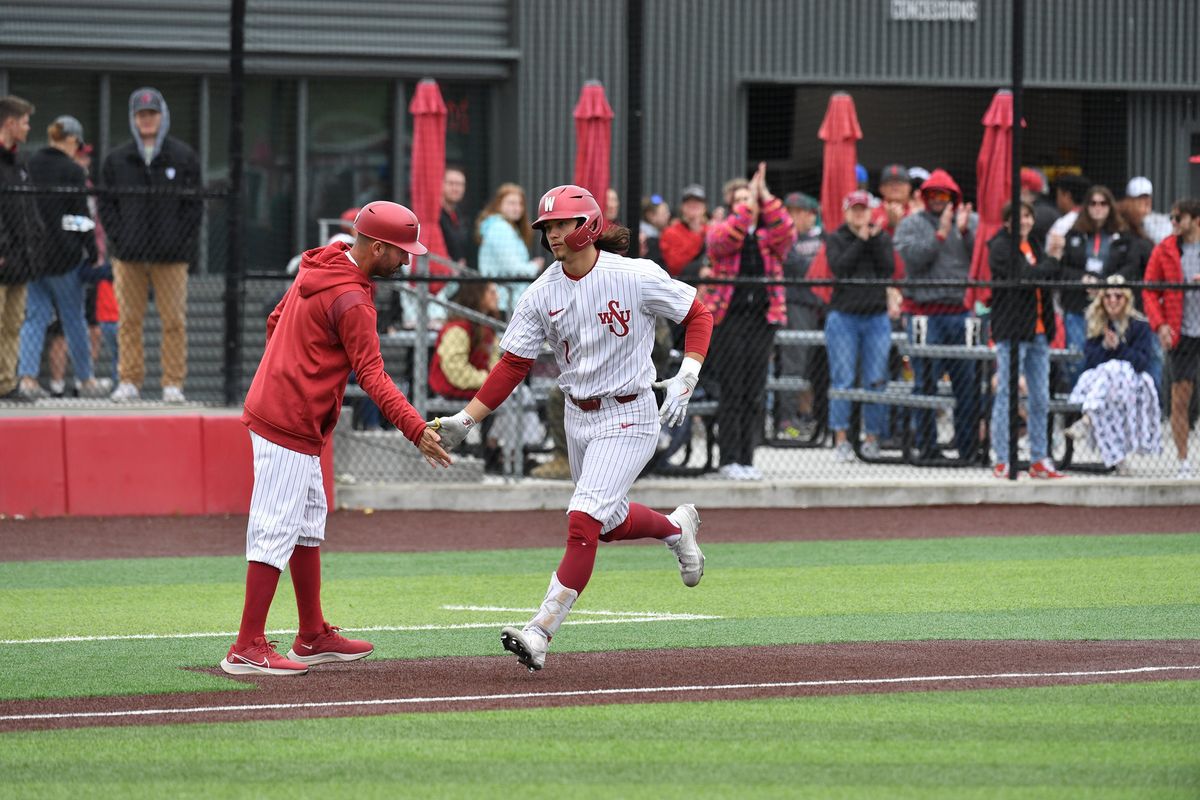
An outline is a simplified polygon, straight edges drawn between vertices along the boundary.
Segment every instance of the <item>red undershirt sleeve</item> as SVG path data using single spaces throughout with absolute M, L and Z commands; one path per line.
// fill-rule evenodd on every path
M 688 313 L 681 322 L 685 329 L 684 352 L 694 352 L 706 357 L 709 348 L 713 326 L 713 318 L 711 313 L 698 299 L 694 299 Z
M 506 351 L 499 362 L 493 367 L 483 385 L 477 393 L 476 398 L 490 409 L 494 410 L 502 404 L 528 374 L 533 363 L 533 359 L 516 356 Z

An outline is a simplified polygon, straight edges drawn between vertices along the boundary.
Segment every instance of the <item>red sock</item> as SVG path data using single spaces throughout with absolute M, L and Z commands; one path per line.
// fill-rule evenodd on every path
M 314 636 L 321 631 L 325 621 L 320 600 L 321 574 L 320 548 L 296 545 L 289 561 L 289 568 L 295 593 L 299 620 L 299 631 L 301 635 Z
M 599 537 L 605 542 L 645 538 L 661 539 L 680 533 L 680 529 L 665 515 L 637 503 L 630 503 L 629 513 L 624 521 L 611 531 Z
M 256 638 L 265 636 L 265 626 L 270 606 L 277 587 L 280 571 L 269 565 L 255 561 L 249 561 L 247 571 L 245 598 L 242 618 L 236 645 L 239 649 L 246 647 Z
M 582 512 L 573 511 L 568 514 L 569 522 L 569 531 L 566 549 L 557 571 L 558 580 L 564 586 L 581 594 L 589 580 L 594 566 L 597 543 L 602 525 L 599 521 Z

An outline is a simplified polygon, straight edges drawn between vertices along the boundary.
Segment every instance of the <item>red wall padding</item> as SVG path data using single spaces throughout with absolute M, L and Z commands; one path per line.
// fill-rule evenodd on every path
M 67 513 L 67 486 L 64 468 L 64 430 L 63 417 L 0 418 L 0 515 L 57 516 Z

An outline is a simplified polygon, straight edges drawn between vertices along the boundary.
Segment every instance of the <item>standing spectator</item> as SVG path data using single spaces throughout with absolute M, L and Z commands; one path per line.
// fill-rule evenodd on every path
M 200 188 L 199 162 L 192 148 L 169 134 L 171 113 L 160 91 L 146 86 L 133 92 L 129 100 L 129 121 L 133 139 L 111 151 L 103 163 L 101 184 L 111 192 L 101 195 L 100 212 L 107 234 L 119 311 L 119 383 L 111 396 L 114 401 L 138 400 L 145 375 L 143 325 L 151 285 L 162 324 L 162 401 L 170 403 L 183 403 L 187 356 L 186 318 L 188 267 L 194 257 L 203 208 L 200 198 L 191 193 Z M 148 193 L 122 194 L 121 189 L 143 189 Z
M 1127 273 L 1133 263 L 1130 253 L 1132 239 L 1127 233 L 1125 224 L 1115 206 L 1115 200 L 1110 190 L 1102 186 L 1094 186 L 1087 191 L 1085 212 L 1079 214 L 1067 235 L 1062 258 L 1061 277 L 1063 281 L 1073 281 L 1089 284 L 1101 283 L 1110 275 L 1119 274 L 1131 280 L 1134 276 Z M 1086 290 L 1063 289 L 1060 295 L 1068 348 L 1082 352 L 1087 338 L 1085 313 L 1091 298 Z M 1082 363 L 1076 360 L 1067 370 L 1068 387 L 1073 387 L 1082 368 Z
M 19 373 L 21 394 L 32 399 L 47 395 L 38 382 L 45 331 L 57 312 L 67 342 L 79 397 L 104 397 L 111 389 L 111 383 L 93 377 L 91 348 L 84 305 L 84 286 L 80 279 L 80 269 L 95 264 L 97 256 L 93 222 L 84 195 L 41 195 L 38 200 L 39 213 L 45 224 L 46 236 L 38 250 L 42 265 L 41 276 L 27 285 L 26 317 L 21 332 Z M 30 157 L 29 170 L 34 183 L 45 188 L 86 188 L 87 176 L 73 158 L 84 141 L 83 127 L 75 117 L 59 116 L 48 128 L 49 145 Z
M 248 427 L 253 453 L 254 480 L 246 537 L 247 566 L 243 609 L 237 637 L 219 666 L 227 673 L 287 676 L 305 674 L 310 664 L 353 661 L 369 656 L 374 648 L 369 642 L 344 638 L 324 617 L 321 599 L 321 549 L 326 533 L 327 503 L 320 456 L 330 443 L 351 369 L 396 428 L 419 449 L 431 466 L 448 466 L 452 461 L 384 368 L 376 326 L 373 278 L 391 279 L 412 256 L 427 252 L 418 240 L 419 220 L 408 208 L 384 201 L 368 204 L 356 224 L 357 239 L 349 250 L 341 242 L 308 251 L 289 290 L 267 320 L 265 351 L 245 400 L 242 422 Z M 289 568 L 299 619 L 299 630 L 286 659 L 264 635 L 268 615 L 283 568 Z
M 1127 197 L 1117 202 L 1118 211 L 1127 225 L 1127 232 L 1130 240 L 1129 253 L 1126 269 L 1122 273 L 1128 282 L 1140 282 L 1144 280 L 1145 271 L 1156 243 L 1150 239 L 1142 226 L 1145 208 L 1138 198 Z M 1157 336 L 1151 336 L 1151 362 L 1146 370 L 1153 380 L 1161 404 L 1166 400 L 1162 386 L 1163 360 L 1163 351 Z M 1141 291 L 1133 292 L 1134 308 L 1140 312 L 1144 311 L 1143 301 Z
M 492 278 L 535 278 L 544 264 L 544 258 L 530 256 L 529 249 L 532 242 L 532 229 L 526 214 L 525 191 L 515 183 L 504 183 L 497 190 L 493 198 L 479 215 L 476 233 L 480 245 L 478 266 L 480 274 Z M 500 308 L 506 319 L 510 316 L 518 298 L 528 286 L 528 283 L 506 283 L 502 287 Z
M 1149 323 L 1169 357 L 1171 384 L 1170 420 L 1178 458 L 1178 478 L 1189 479 L 1192 473 L 1188 459 L 1189 409 L 1200 361 L 1200 291 L 1148 288 L 1143 290 L 1144 304 Z M 1173 235 L 1163 240 L 1155 249 L 1146 270 L 1146 282 L 1200 283 L 1200 198 L 1186 198 L 1175 202 L 1170 217 L 1173 227 Z
M 644 200 L 642 206 L 642 216 L 639 227 L 640 257 L 649 259 L 660 265 L 664 264 L 660 244 L 660 235 L 669 223 L 671 218 L 669 206 L 660 195 L 654 194 Z
M 783 285 L 758 283 L 743 285 L 701 286 L 700 299 L 712 314 L 715 327 L 712 362 L 720 391 L 717 419 L 721 477 L 740 480 L 760 480 L 763 474 L 753 466 L 753 452 L 763 431 L 765 387 L 775 331 L 786 322 L 786 297 Z M 765 181 L 766 164 L 761 162 L 750 181 L 740 178 L 726 182 L 724 194 L 731 211 L 725 219 L 710 226 L 707 238 L 708 252 L 714 261 L 712 276 L 719 279 L 743 278 L 777 280 L 783 277 L 782 263 L 795 241 L 794 225 L 780 202 L 769 190 Z
M 912 287 L 908 290 L 905 309 L 910 315 L 910 340 L 917 341 L 919 327 L 925 327 L 924 343 L 932 345 L 964 345 L 968 313 L 964 303 L 965 282 L 968 278 L 973 249 L 976 220 L 970 203 L 964 203 L 957 183 L 943 169 L 935 169 L 921 189 L 924 210 L 906 217 L 896 230 L 895 245 L 905 263 L 908 278 L 920 280 L 963 281 L 963 286 Z M 913 358 L 914 394 L 935 395 L 940 376 L 949 373 L 955 398 L 954 417 L 954 444 L 959 460 L 965 463 L 973 461 L 979 448 L 979 412 L 980 394 L 975 365 L 965 359 L 943 360 Z M 938 459 L 936 424 L 932 412 L 920 410 L 914 413 L 916 424 L 915 441 L 922 458 Z
M 1060 215 L 1058 210 L 1048 197 L 1046 193 L 1046 184 L 1044 176 L 1040 171 L 1029 167 L 1023 167 L 1020 172 L 1021 190 L 1021 202 L 1030 204 L 1034 211 L 1034 227 L 1029 236 L 1040 243 L 1044 243 L 1051 227 Z
M 823 242 L 823 231 L 818 222 L 819 200 L 801 192 L 792 192 L 785 197 L 784 204 L 796 230 L 796 240 L 783 263 L 784 278 L 805 279 L 812 263 Z M 779 392 L 777 400 L 776 429 L 778 438 L 795 440 L 810 437 L 818 425 L 813 416 L 814 393 L 811 388 L 801 392 Z M 825 304 L 808 286 L 788 285 L 786 289 L 787 329 L 792 330 L 822 330 Z M 782 375 L 812 378 L 812 360 L 817 348 L 805 345 L 779 347 L 779 370 Z
M 470 253 L 470 233 L 468 225 L 458 210 L 466 191 L 466 174 L 460 167 L 447 165 L 444 175 L 441 206 L 439 216 L 439 221 L 450 260 L 467 267 Z
M 1156 245 L 1172 234 L 1172 224 L 1167 215 L 1153 211 L 1153 186 L 1150 180 L 1142 175 L 1130 179 L 1126 188 L 1126 197 L 1134 201 L 1136 208 L 1141 220 L 1141 227 L 1147 237 Z
M 1128 471 L 1127 456 L 1136 452 L 1157 453 L 1161 451 L 1161 420 L 1158 398 L 1148 368 L 1151 362 L 1154 335 L 1144 317 L 1134 309 L 1133 292 L 1124 286 L 1124 277 L 1112 274 L 1107 280 L 1107 286 L 1098 293 L 1087 309 L 1087 335 L 1085 368 L 1071 394 L 1071 401 L 1083 405 L 1083 416 L 1065 432 L 1076 439 L 1092 439 L 1105 465 L 1123 474 Z
M 621 203 L 619 194 L 611 185 L 606 192 L 605 217 L 606 224 L 620 224 L 619 216 Z
M 108 260 L 106 236 L 98 214 L 98 200 L 92 195 L 87 198 L 89 213 L 95 222 L 96 263 L 89 268 L 81 270 L 81 278 L 88 286 L 85 296 L 85 305 L 87 312 L 94 370 L 100 355 L 102 344 L 111 361 L 111 383 L 117 382 L 117 326 L 119 314 L 113 286 L 111 265 Z M 84 143 L 76 153 L 74 159 L 88 177 L 86 184 L 89 189 L 94 185 L 91 179 L 94 147 L 89 143 Z
M 1074 224 L 1084 204 L 1090 184 L 1087 178 L 1081 175 L 1065 174 L 1058 177 L 1055 182 L 1055 204 L 1060 215 L 1051 226 L 1047 234 L 1046 249 L 1049 250 L 1050 242 L 1049 237 L 1055 235 L 1064 237 Z
M 693 280 L 708 276 L 701 274 L 702 269 L 707 269 L 706 256 L 706 240 L 709 218 L 705 189 L 698 184 L 690 184 L 683 189 L 679 209 L 679 218 L 670 224 L 661 234 L 660 243 L 664 266 L 671 275 L 686 280 Z
M 879 181 L 880 205 L 872 209 L 871 221 L 882 228 L 890 237 L 894 237 L 896 228 L 905 217 L 919 209 L 919 205 L 913 202 L 913 193 L 908 172 L 901 164 L 892 164 L 882 168 Z
M 860 375 L 863 388 L 882 392 L 887 382 L 887 364 L 890 341 L 886 288 L 881 282 L 893 276 L 894 257 L 891 239 L 877 222 L 871 221 L 870 194 L 856 189 L 844 199 L 846 221 L 825 239 L 826 257 L 833 276 L 838 279 L 871 279 L 882 281 L 877 285 L 835 284 L 825 324 L 826 342 L 832 388 L 847 389 L 854 386 L 856 373 Z M 855 459 L 854 446 L 847 438 L 852 404 L 848 400 L 831 399 L 829 403 L 829 426 L 834 433 L 835 455 L 838 461 L 849 462 Z M 863 410 L 865 439 L 861 450 L 868 460 L 880 456 L 879 440 L 884 431 L 884 406 L 869 403 Z
M 0 398 L 21 400 L 16 378 L 20 332 L 25 317 L 26 283 L 37 275 L 37 250 L 43 234 L 43 226 L 32 195 L 0 195 Z M 31 184 L 30 176 L 22 158 L 17 153 L 18 147 L 26 141 L 30 128 L 30 117 L 36 108 L 22 98 L 10 95 L 0 98 L 0 187 Z
M 1002 208 L 1003 227 L 988 243 L 989 263 L 994 280 L 1021 283 L 1018 288 L 994 288 L 991 307 L 992 335 L 996 345 L 996 385 L 991 414 L 991 446 L 994 453 L 993 475 L 998 478 L 1009 478 L 1010 427 L 1009 384 L 1011 377 L 1011 341 L 1018 341 L 1018 374 L 1024 376 L 1027 389 L 1027 427 L 1030 446 L 1030 477 L 1050 479 L 1062 477 L 1048 454 L 1049 365 L 1049 344 L 1056 332 L 1055 313 L 1049 290 L 1039 288 L 1038 283 L 1057 279 L 1062 243 L 1060 238 L 1054 251 L 1043 253 L 1039 239 L 1030 238 L 1036 222 L 1034 206 L 1022 202 L 1018 237 L 1012 235 L 1012 202 Z M 1014 243 L 1021 253 L 1014 270 L 1011 258 Z

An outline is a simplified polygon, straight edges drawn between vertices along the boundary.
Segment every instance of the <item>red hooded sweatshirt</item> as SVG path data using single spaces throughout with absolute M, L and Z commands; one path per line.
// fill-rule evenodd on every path
M 426 425 L 384 369 L 377 329 L 373 282 L 348 258 L 346 245 L 338 243 L 304 252 L 297 277 L 268 319 L 266 348 L 246 398 L 242 420 L 253 432 L 287 449 L 318 456 L 335 428 L 350 370 L 354 370 L 358 383 L 391 423 L 414 443 L 418 441 Z

